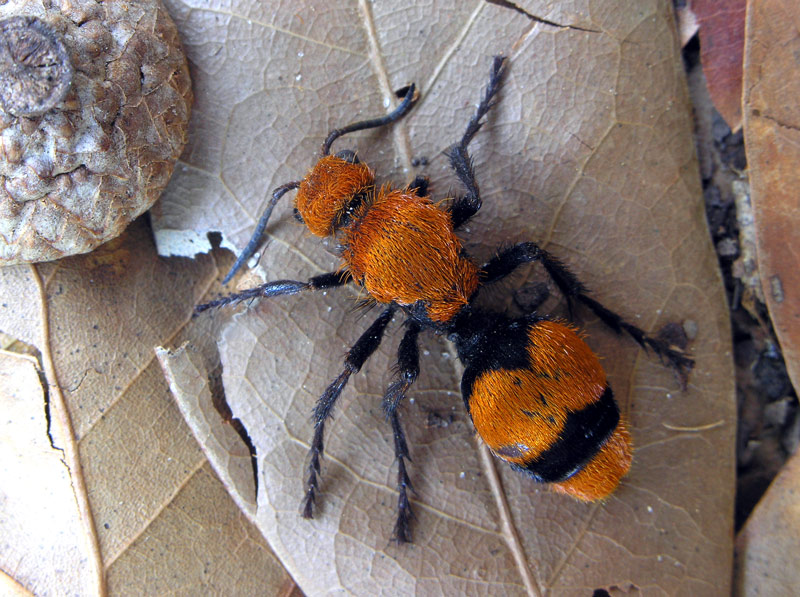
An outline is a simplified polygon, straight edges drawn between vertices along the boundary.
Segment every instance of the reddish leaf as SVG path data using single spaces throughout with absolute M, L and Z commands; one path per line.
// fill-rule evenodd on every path
M 692 11 L 696 14 L 700 30 L 701 59 L 714 105 L 733 131 L 738 130 L 742 124 L 742 78 L 746 0 L 728 0 L 721 2 L 714 0 L 691 0 Z
M 745 140 L 756 222 L 756 236 L 761 281 L 772 321 L 782 349 L 787 368 L 795 388 L 800 388 L 800 252 L 797 241 L 797 232 L 800 227 L 800 204 L 797 199 L 800 177 L 797 166 L 800 161 L 800 110 L 796 99 L 800 93 L 800 84 L 796 75 L 800 45 L 796 16 L 796 4 L 790 0 L 770 0 L 752 3 L 748 13 L 745 71 Z

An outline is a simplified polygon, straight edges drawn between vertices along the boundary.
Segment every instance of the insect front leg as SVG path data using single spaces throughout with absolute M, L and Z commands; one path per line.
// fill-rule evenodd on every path
M 249 258 L 254 255 L 261 241 L 262 236 L 271 216 L 273 210 L 278 201 L 289 191 L 299 187 L 301 181 L 292 181 L 274 189 L 271 198 L 259 219 L 256 227 L 248 243 L 239 255 L 231 268 L 222 281 L 223 285 L 227 284 L 230 280 Z
M 285 295 L 291 295 L 310 290 L 324 290 L 341 286 L 352 280 L 347 272 L 337 271 L 312 277 L 308 281 L 282 280 L 272 281 L 259 286 L 236 293 L 196 306 L 194 310 L 195 315 L 209 309 L 237 303 L 245 300 L 259 298 L 267 298 Z
M 481 120 L 496 103 L 493 99 L 499 90 L 505 68 L 506 57 L 502 56 L 495 56 L 489 82 L 482 99 L 475 113 L 468 123 L 466 130 L 461 140 L 450 147 L 446 153 L 457 176 L 467 190 L 467 194 L 455 200 L 450 208 L 451 216 L 454 229 L 458 227 L 478 212 L 482 203 L 478 186 L 475 178 L 472 160 L 468 152 L 468 146 L 474 136 L 482 126 Z
M 409 320 L 406 331 L 400 343 L 398 350 L 398 379 L 391 384 L 387 390 L 383 402 L 383 408 L 391 424 L 394 438 L 395 450 L 395 455 L 398 465 L 398 477 L 397 481 L 398 497 L 397 518 L 392 537 L 398 543 L 411 542 L 410 523 L 413 514 L 408 497 L 408 491 L 413 489 L 406 467 L 405 459 L 410 460 L 408 448 L 404 432 L 401 425 L 397 411 L 399 405 L 405 397 L 408 390 L 418 377 L 419 371 L 419 358 L 418 337 L 421 329 L 419 324 L 413 320 Z
M 683 353 L 670 347 L 666 342 L 650 336 L 636 326 L 625 321 L 622 317 L 588 295 L 588 290 L 564 264 L 532 242 L 524 242 L 504 250 L 482 267 L 481 285 L 491 283 L 509 274 L 520 265 L 536 261 L 540 262 L 566 299 L 572 312 L 572 301 L 575 300 L 585 305 L 607 326 L 619 334 L 624 332 L 631 336 L 639 345 L 646 349 L 650 349 L 675 369 L 684 386 L 689 369 L 693 367 L 694 361 Z
M 352 374 L 358 372 L 366 361 L 380 345 L 385 330 L 391 320 L 395 309 L 394 305 L 386 309 L 360 337 L 348 352 L 345 358 L 345 365 L 341 374 L 331 383 L 318 400 L 314 410 L 313 417 L 315 429 L 309 452 L 308 478 L 305 484 L 305 494 L 302 511 L 304 518 L 312 518 L 316 494 L 319 488 L 318 481 L 318 476 L 320 472 L 320 460 L 324 451 L 324 445 L 323 441 L 325 422 L 330 416 L 337 400 Z

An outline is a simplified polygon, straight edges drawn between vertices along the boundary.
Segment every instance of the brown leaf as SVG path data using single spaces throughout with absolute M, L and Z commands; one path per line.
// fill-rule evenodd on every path
M 207 14 L 173 5 L 195 73 L 213 73 L 213 78 L 196 77 L 198 103 L 193 137 L 158 215 L 159 228 L 199 236 L 218 229 L 229 244 L 244 246 L 270 189 L 304 175 L 329 128 L 385 112 L 397 89 L 414 80 L 423 96 L 408 118 L 389 129 L 352 134 L 334 149 L 353 148 L 387 180 L 402 184 L 418 172 L 431 176 L 435 197 L 460 192 L 442 152 L 461 133 L 485 84 L 492 54 L 507 53 L 512 62 L 501 100 L 471 145 L 485 206 L 463 232 L 472 256 L 485 261 L 499 244 L 534 239 L 567 261 L 604 303 L 653 333 L 667 322 L 686 320 L 699 331 L 691 347 L 698 363 L 683 394 L 669 370 L 589 318 L 589 343 L 602 355 L 620 405 L 630 413 L 637 452 L 631 475 L 605 504 L 584 505 L 551 494 L 499 464 L 480 449 L 458 393 L 459 371 L 450 345 L 431 336 L 424 340 L 423 372 L 402 412 L 413 458 L 411 472 L 416 492 L 413 546 L 389 544 L 396 499 L 391 433 L 379 406 L 395 360 L 399 326 L 391 327 L 383 346 L 347 387 L 328 430 L 318 517 L 304 522 L 298 513 L 312 408 L 321 391 L 341 370 L 341 357 L 376 314 L 353 315 L 356 294 L 348 290 L 262 302 L 234 317 L 219 341 L 225 394 L 235 416 L 242 421 L 258 453 L 258 525 L 285 566 L 309 595 L 337 590 L 373 595 L 389 586 L 398 593 L 558 592 L 584 594 L 596 588 L 657 587 L 665 593 L 727 594 L 730 579 L 735 415 L 728 317 L 715 260 L 705 225 L 683 72 L 670 7 L 665 1 L 648 10 L 638 3 L 597 13 L 582 3 L 548 10 L 544 3 L 453 5 L 306 3 L 286 8 L 239 2 L 210 22 Z M 312 240 L 283 205 L 269 226 L 269 243 L 260 264 L 270 278 L 303 278 L 337 268 L 333 244 Z M 533 275 L 529 271 L 490 293 L 496 307 L 508 306 L 512 290 Z M 427 156 L 430 166 L 412 171 L 412 159 Z M 228 457 L 212 447 L 208 453 L 214 465 Z M 531 15 L 563 26 L 542 24 Z
M 737 595 L 772 595 L 791 594 L 800 582 L 800 571 L 796 565 L 796 557 L 800 532 L 800 510 L 797 499 L 797 488 L 800 483 L 800 455 L 795 454 L 785 465 L 770 487 L 737 537 L 737 559 L 735 589 Z
M 288 577 L 259 534 L 232 501 L 209 468 L 172 399 L 152 347 L 173 340 L 182 341 L 191 310 L 216 273 L 208 258 L 164 260 L 156 255 L 145 221 L 138 221 L 118 239 L 90 254 L 32 268 L 20 266 L 1 270 L 0 329 L 12 332 L 37 347 L 47 383 L 47 404 L 42 394 L 42 383 L 34 372 L 26 405 L 36 418 L 24 417 L 12 426 L 14 440 L 27 440 L 32 448 L 19 451 L 12 459 L 0 458 L 5 470 L 25 470 L 24 482 L 11 481 L 10 473 L 0 475 L 0 487 L 6 496 L 14 492 L 15 501 L 0 500 L 0 533 L 10 548 L 2 550 L 2 567 L 15 581 L 38 594 L 64 593 L 70 574 L 76 573 L 74 594 L 103 593 L 104 580 L 112 593 L 160 594 L 182 586 L 188 593 L 226 593 L 233 582 L 249 593 L 281 587 Z M 11 395 L 0 395 L 3 415 L 11 413 Z M 56 547 L 63 566 L 53 559 L 40 545 Z M 59 569 L 66 575 L 61 585 L 53 583 Z M 194 326 L 199 333 L 213 331 L 213 327 Z M 44 539 L 37 530 L 48 523 Z M 193 343 L 202 347 L 202 337 Z
M 797 194 L 800 182 L 797 166 L 800 161 L 800 110 L 796 101 L 800 88 L 796 75 L 800 43 L 796 21 L 796 5 L 789 1 L 771 0 L 753 3 L 748 11 L 745 64 L 744 130 L 756 226 L 759 267 L 764 295 L 794 388 L 800 388 L 800 255 L 796 240 L 800 222 Z
M 714 105 L 733 131 L 737 131 L 742 126 L 742 86 L 746 0 L 728 0 L 724 2 L 718 2 L 714 0 L 691 0 L 691 8 L 696 15 L 699 27 L 701 58 L 709 89 Z

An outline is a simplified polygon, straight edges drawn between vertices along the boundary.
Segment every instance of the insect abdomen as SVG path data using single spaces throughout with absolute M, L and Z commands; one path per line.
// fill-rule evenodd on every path
M 630 467 L 632 453 L 629 435 L 597 357 L 572 328 L 557 321 L 528 318 L 521 320 L 496 320 L 496 330 L 483 332 L 480 351 L 460 350 L 467 365 L 462 382 L 462 393 L 477 431 L 495 454 L 538 481 L 552 484 L 553 489 L 584 500 L 601 499 L 611 493 Z

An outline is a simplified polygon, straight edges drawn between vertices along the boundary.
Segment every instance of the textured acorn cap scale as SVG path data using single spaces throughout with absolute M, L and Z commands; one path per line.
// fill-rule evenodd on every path
M 186 141 L 192 98 L 188 67 L 175 26 L 160 0 L 120 1 L 73 0 L 13 1 L 0 5 L 0 264 L 46 261 L 87 251 L 120 234 L 132 220 L 147 210 L 163 191 Z

